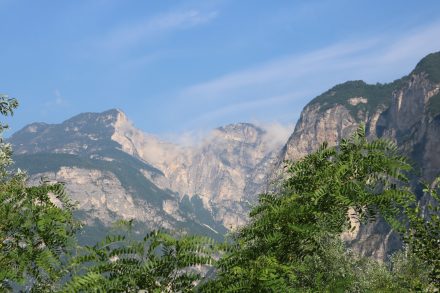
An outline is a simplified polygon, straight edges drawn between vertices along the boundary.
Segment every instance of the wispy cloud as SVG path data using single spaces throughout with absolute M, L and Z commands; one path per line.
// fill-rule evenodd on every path
M 57 106 L 61 106 L 67 104 L 66 100 L 64 98 L 61 94 L 61 92 L 57 89 L 55 89 L 54 92 L 54 96 L 56 97 L 55 100 L 51 103 Z
M 256 100 L 231 103 L 224 106 L 211 111 L 208 111 L 197 117 L 187 122 L 184 128 L 191 129 L 197 127 L 197 125 L 202 125 L 208 122 L 212 122 L 217 120 L 222 117 L 244 112 L 249 112 L 256 109 L 267 107 L 280 107 L 284 103 L 307 95 L 307 92 L 303 91 L 304 92 L 293 92 L 278 96 L 271 96 Z
M 334 45 L 308 53 L 300 55 L 297 54 L 270 61 L 264 64 L 222 76 L 213 80 L 191 86 L 183 90 L 181 94 L 184 96 L 194 98 L 200 97 L 206 99 L 220 97 L 224 98 L 224 93 L 230 93 L 238 89 L 242 89 L 245 87 L 252 87 L 256 86 L 267 85 L 274 82 L 278 83 L 287 80 L 294 82 L 296 78 L 312 73 L 316 73 L 328 66 L 331 61 L 331 66 L 343 67 L 344 63 L 337 63 L 342 58 L 352 57 L 353 54 L 365 51 L 371 48 L 378 42 L 375 38 L 370 40 L 355 42 L 346 42 Z
M 263 138 L 265 143 L 269 148 L 271 150 L 278 148 L 286 143 L 288 139 L 294 130 L 295 124 L 285 125 L 278 122 L 262 123 L 257 121 L 255 124 L 267 132 Z
M 379 62 L 388 64 L 396 62 L 401 62 L 408 59 L 412 60 L 421 58 L 422 56 L 432 52 L 440 50 L 440 20 L 439 22 L 435 22 L 427 26 L 410 30 L 408 33 L 398 38 L 393 39 L 386 47 L 385 52 L 375 57 L 378 63 Z
M 68 106 L 69 106 L 69 104 L 68 100 L 63 97 L 59 89 L 54 89 L 53 92 L 53 96 L 50 100 L 45 103 L 44 102 L 44 107 L 41 108 L 40 114 L 44 115 L 45 116 L 51 112 L 58 109 L 59 108 L 64 108 Z
M 215 104 L 216 108 L 212 111 L 208 111 L 193 119 L 189 124 L 193 125 L 201 124 L 232 113 L 243 113 L 242 117 L 249 117 L 248 113 L 258 109 L 262 110 L 272 107 L 279 107 L 281 103 L 290 108 L 284 111 L 297 111 L 301 109 L 294 109 L 295 105 L 304 105 L 315 95 L 325 90 L 336 83 L 356 79 L 363 79 L 369 82 L 388 82 L 409 72 L 420 58 L 431 52 L 440 50 L 440 22 L 435 22 L 424 26 L 412 29 L 401 35 L 393 36 L 391 32 L 369 38 L 365 37 L 335 44 L 304 54 L 296 54 L 273 60 L 268 61 L 262 64 L 227 74 L 201 83 L 195 84 L 181 90 L 178 94 L 180 100 L 189 103 Z M 292 117 L 298 117 L 299 113 L 292 113 Z
M 186 10 L 184 11 L 177 11 L 159 15 L 134 23 L 123 25 L 112 30 L 105 36 L 97 41 L 98 46 L 107 50 L 118 50 L 131 47 L 139 44 L 153 37 L 173 32 L 190 28 L 207 23 L 214 19 L 218 15 L 218 11 L 212 11 L 206 12 L 198 10 Z

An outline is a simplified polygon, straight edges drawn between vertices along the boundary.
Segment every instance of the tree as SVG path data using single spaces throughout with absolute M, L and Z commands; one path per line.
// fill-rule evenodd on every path
M 190 292 L 202 278 L 200 271 L 201 267 L 212 263 L 213 241 L 205 237 L 197 236 L 184 236 L 176 238 L 164 232 L 154 231 L 145 236 L 142 240 L 136 240 L 126 232 L 109 235 L 101 242 L 92 247 L 85 247 L 79 255 L 72 259 L 70 270 L 74 272 L 73 277 L 62 289 L 66 292 L 88 292 L 92 291 L 105 292 L 138 292 L 142 290 L 149 292 Z
M 204 290 L 215 292 L 225 291 L 266 292 L 279 291 L 288 292 L 326 290 L 334 291 L 347 289 L 353 286 L 354 278 L 349 278 L 354 268 L 350 263 L 338 263 L 343 257 L 341 246 L 340 234 L 350 228 L 350 222 L 346 212 L 350 209 L 356 212 L 353 216 L 362 222 L 373 220 L 380 214 L 397 230 L 403 230 L 404 226 L 398 220 L 403 207 L 414 202 L 415 198 L 406 186 L 407 179 L 404 172 L 411 169 L 405 158 L 399 155 L 396 145 L 389 141 L 381 139 L 367 141 L 365 133 L 365 126 L 361 125 L 350 139 L 343 139 L 337 147 L 328 147 L 326 143 L 316 152 L 295 163 L 290 163 L 287 168 L 288 177 L 284 182 L 281 190 L 271 193 L 261 195 L 258 203 L 250 213 L 251 221 L 234 235 L 232 244 L 225 256 L 218 262 L 218 278 L 204 285 Z M 328 251 L 331 247 L 340 252 L 333 255 Z
M 419 203 L 407 207 L 405 211 L 408 218 L 409 228 L 405 234 L 404 239 L 409 248 L 409 253 L 413 254 L 421 260 L 425 266 L 430 269 L 429 276 L 433 286 L 440 289 L 440 198 L 439 191 L 440 177 L 433 182 L 431 186 L 425 185 L 424 191 L 426 195 L 430 197 L 428 204 L 423 207 Z
M 0 146 L 0 269 L 0 288 L 5 289 L 13 287 L 17 288 L 21 287 L 25 290 L 38 292 L 51 290 L 56 287 L 56 283 L 62 275 L 63 263 L 69 250 L 73 245 L 75 232 L 78 227 L 78 222 L 74 220 L 72 215 L 73 205 L 66 195 L 62 184 L 45 182 L 35 186 L 26 186 L 26 175 L 20 171 L 10 171 L 12 163 L 12 150 L 10 145 L 1 141 Z M 4 115 L 12 115 L 14 110 L 18 105 L 17 101 L 2 95 L 0 99 L 0 113 Z M 8 127 L 1 122 L 0 127 L 0 133 Z
M 37 186 L 27 186 L 25 173 L 20 171 L 14 172 L 10 171 L 12 164 L 12 147 L 0 140 L 0 289 L 18 289 L 37 292 L 62 291 L 125 291 L 136 292 L 141 289 L 157 292 L 187 292 L 201 280 L 201 274 L 194 268 L 212 263 L 212 240 L 204 237 L 190 236 L 174 237 L 164 232 L 153 231 L 141 240 L 137 240 L 127 235 L 109 235 L 101 242 L 92 247 L 81 247 L 76 244 L 76 234 L 80 226 L 73 216 L 74 205 L 66 194 L 62 184 L 43 181 Z M 0 114 L 11 115 L 18 104 L 16 100 L 3 95 L 0 98 Z M 0 134 L 8 126 L 0 123 Z

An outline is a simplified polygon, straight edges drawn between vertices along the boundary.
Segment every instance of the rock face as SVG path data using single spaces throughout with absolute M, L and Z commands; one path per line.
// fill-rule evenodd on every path
M 424 58 L 409 75 L 388 84 L 369 85 L 361 81 L 353 81 L 338 85 L 314 99 L 305 107 L 293 132 L 283 150 L 281 159 L 297 160 L 309 153 L 314 151 L 326 140 L 330 145 L 334 145 L 342 138 L 346 137 L 354 131 L 362 121 L 366 123 L 368 135 L 372 137 L 386 137 L 395 141 L 400 147 L 402 152 L 410 158 L 416 170 L 421 172 L 423 180 L 431 181 L 440 174 L 440 51 Z M 379 259 L 383 259 L 400 245 L 398 238 L 383 221 L 360 228 L 358 233 L 352 237 L 352 247 L 365 255 L 370 255 Z
M 269 132 L 249 123 L 232 124 L 215 129 L 200 143 L 191 147 L 185 147 L 160 140 L 156 137 L 145 133 L 135 128 L 122 112 L 117 112 L 114 125 L 115 129 L 111 139 L 120 144 L 123 151 L 150 164 L 162 172 L 164 176 L 152 176 L 145 171 L 144 175 L 162 189 L 169 189 L 178 193 L 179 197 L 196 195 L 200 197 L 205 208 L 211 211 L 214 219 L 221 222 L 229 229 L 245 223 L 247 217 L 248 207 L 247 199 L 249 192 L 258 192 L 263 185 L 262 179 L 265 178 L 266 169 L 255 168 L 259 165 L 268 165 L 271 160 L 275 160 L 284 142 L 282 137 L 274 140 Z
M 124 151 L 149 163 L 161 171 L 165 176 L 146 176 L 161 188 L 167 188 L 178 193 L 180 197 L 197 195 L 201 198 L 204 207 L 212 212 L 214 219 L 221 222 L 229 229 L 245 223 L 248 210 L 248 204 L 245 200 L 250 190 L 258 192 L 263 185 L 261 181 L 265 176 L 266 170 L 256 169 L 257 165 L 268 165 L 271 160 L 275 160 L 283 143 L 283 138 L 275 142 L 267 131 L 248 123 L 233 124 L 215 129 L 200 143 L 192 147 L 184 147 L 160 140 L 153 136 L 143 133 L 137 129 L 128 121 L 123 113 L 119 112 L 115 125 L 115 130 L 112 139 L 120 144 Z M 252 189 L 252 184 L 257 187 Z
M 35 123 L 25 127 L 10 138 L 15 150 L 15 159 L 17 166 L 28 171 L 33 181 L 43 177 L 59 181 L 66 182 L 67 189 L 74 200 L 78 201 L 82 217 L 90 224 L 98 220 L 102 224 L 107 225 L 118 219 L 135 219 L 145 223 L 149 229 L 162 227 L 170 229 L 189 228 L 194 232 L 207 232 L 222 235 L 229 229 L 245 223 L 248 209 L 249 192 L 258 192 L 264 180 L 266 171 L 263 167 L 276 159 L 287 137 L 275 136 L 270 132 L 254 125 L 246 123 L 233 124 L 213 130 L 202 142 L 190 147 L 164 141 L 150 134 L 146 134 L 134 127 L 121 110 L 110 110 L 102 113 L 83 113 L 60 124 L 51 125 L 42 123 Z

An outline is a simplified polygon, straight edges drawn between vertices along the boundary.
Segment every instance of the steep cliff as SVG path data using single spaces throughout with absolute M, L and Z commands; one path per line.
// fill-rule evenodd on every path
M 282 152 L 281 159 L 296 160 L 315 150 L 325 141 L 334 146 L 340 139 L 349 135 L 362 122 L 366 123 L 368 135 L 372 137 L 386 137 L 395 141 L 400 146 L 402 153 L 409 157 L 414 166 L 416 172 L 420 172 L 423 179 L 430 181 L 440 173 L 440 51 L 427 56 L 419 62 L 414 70 L 407 76 L 388 84 L 369 85 L 362 81 L 351 81 L 336 86 L 311 101 L 303 110 L 293 133 L 290 137 Z M 354 248 L 364 254 L 383 259 L 400 245 L 399 239 L 382 220 L 376 223 L 361 227 L 355 235 L 344 235 Z

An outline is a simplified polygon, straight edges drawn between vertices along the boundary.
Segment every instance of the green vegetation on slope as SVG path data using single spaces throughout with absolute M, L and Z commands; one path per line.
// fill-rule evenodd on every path
M 361 80 L 349 81 L 335 86 L 312 100 L 308 105 L 319 105 L 321 113 L 337 105 L 342 105 L 348 109 L 353 117 L 357 120 L 359 111 L 371 113 L 377 110 L 379 106 L 388 107 L 391 101 L 393 91 L 400 88 L 409 78 L 409 75 L 390 83 L 380 84 L 382 83 L 372 84 L 368 84 Z M 416 74 L 425 73 L 430 81 L 434 83 L 440 83 L 440 52 L 436 52 L 428 55 L 419 62 L 411 74 Z M 432 116 L 437 116 L 440 112 L 440 97 L 437 95 L 432 97 L 428 108 Z M 360 103 L 356 105 L 351 105 L 348 100 L 356 97 L 362 97 L 367 99 L 369 103 Z
M 435 52 L 437 53 L 432 53 L 428 55 L 419 62 L 413 72 L 413 73 L 418 74 L 422 72 L 426 73 L 428 76 L 429 80 L 430 80 L 435 83 L 440 83 L 440 52 Z
M 311 101 L 307 106 L 319 104 L 321 113 L 337 105 L 342 105 L 348 109 L 354 118 L 358 118 L 358 112 L 361 111 L 371 113 L 375 111 L 381 105 L 387 106 L 391 103 L 392 92 L 400 86 L 404 82 L 405 78 L 386 84 L 379 84 L 372 85 L 360 80 L 356 81 L 350 81 L 337 85 L 329 90 L 320 95 Z M 367 98 L 368 102 L 366 103 L 360 103 L 356 105 L 351 105 L 348 100 L 357 97 Z
M 129 236 L 132 226 L 126 233 L 110 233 L 95 245 L 71 247 L 71 255 L 65 254 L 62 258 L 65 262 L 56 262 L 59 273 L 41 283 L 40 279 L 29 285 L 32 291 L 44 290 L 50 292 L 85 292 L 96 290 L 119 292 L 145 290 L 162 292 L 189 291 L 210 292 L 390 292 L 433 290 L 439 286 L 439 243 L 435 241 L 440 233 L 439 219 L 434 210 L 428 219 L 423 218 L 419 208 L 414 206 L 415 198 L 405 186 L 406 178 L 403 172 L 410 169 L 404 158 L 397 153 L 397 148 L 393 143 L 383 140 L 367 141 L 363 124 L 350 139 L 341 141 L 338 148 L 323 145 L 320 150 L 289 166 L 282 190 L 275 193 L 261 195 L 259 202 L 251 212 L 251 222 L 235 233 L 230 242 L 219 246 L 207 238 L 195 236 L 184 236 L 176 237 L 166 233 L 153 231 L 142 238 Z M 374 220 L 379 213 L 397 230 L 406 235 L 407 250 L 393 255 L 390 266 L 348 252 L 338 235 L 350 227 L 346 212 L 349 207 L 353 208 L 361 221 Z M 218 255 L 222 255 L 216 266 L 217 272 L 207 280 L 196 268 L 202 265 L 210 267 Z M 199 198 L 187 199 L 182 202 L 182 208 L 194 213 L 201 203 Z M 8 275 L 1 280 L 7 285 L 14 281 L 27 280 L 28 272 L 20 271 L 18 276 Z M 25 268 L 36 264 L 20 254 L 13 255 Z M 0 221 L 2 232 L 8 232 L 5 220 L 19 221 L 4 214 Z M 43 255 L 37 266 L 53 260 L 50 256 Z M 48 213 L 44 223 L 55 223 L 49 219 L 58 214 Z M 63 221 L 64 217 L 71 216 L 71 211 L 67 210 L 59 219 Z M 44 196 L 40 199 L 51 206 L 49 197 Z M 9 193 L 5 193 L 5 203 L 10 203 Z M 74 240 L 73 234 L 67 234 L 67 240 Z M 34 237 L 35 230 L 29 230 L 29 237 Z M 47 194 L 48 188 L 41 195 Z M 430 250 L 424 249 L 429 244 Z M 15 211 L 21 213 L 20 208 Z
M 176 237 L 166 233 L 153 231 L 140 240 L 131 238 L 124 234 L 110 234 L 93 246 L 75 246 L 76 222 L 73 217 L 73 208 L 60 184 L 49 184 L 27 187 L 23 175 L 9 171 L 12 150 L 9 145 L 0 142 L 0 268 L 0 289 L 23 287 L 25 291 L 36 292 L 87 292 L 91 291 L 134 292 L 141 290 L 156 292 L 298 292 L 411 292 L 417 291 L 438 292 L 440 285 L 440 200 L 438 184 L 423 191 L 432 196 L 432 203 L 422 208 L 409 188 L 406 173 L 411 170 L 406 159 L 399 155 L 397 145 L 382 139 L 370 141 L 366 139 L 365 125 L 361 125 L 351 138 L 342 140 L 337 147 L 328 147 L 326 143 L 316 152 L 288 166 L 286 177 L 280 190 L 260 196 L 259 202 L 250 213 L 251 222 L 235 233 L 229 243 L 217 247 L 210 239 L 194 236 Z M 392 257 L 390 266 L 348 252 L 340 238 L 340 233 L 352 227 L 346 213 L 350 207 L 361 222 L 373 221 L 380 215 L 397 231 L 403 235 L 407 248 Z M 55 171 L 63 165 L 111 170 L 135 192 L 139 177 L 136 172 L 124 171 L 131 165 L 117 160 L 111 162 L 70 155 L 38 157 L 39 155 L 17 155 L 17 161 L 33 161 L 32 172 Z M 215 273 L 210 279 L 204 279 L 197 269 L 203 265 L 211 267 L 214 260 L 220 256 Z M 194 213 L 201 206 L 200 197 L 182 200 L 181 208 Z M 16 107 L 2 96 L 0 106 L 1 113 L 8 114 Z

